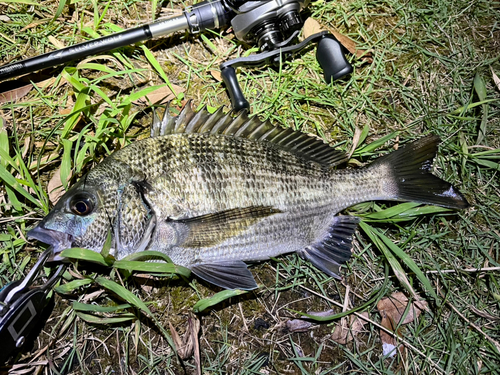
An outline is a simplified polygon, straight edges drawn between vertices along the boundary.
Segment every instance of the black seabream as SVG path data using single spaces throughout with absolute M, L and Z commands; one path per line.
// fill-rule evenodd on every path
M 261 261 L 286 253 L 296 252 L 328 275 L 338 277 L 340 265 L 350 259 L 352 236 L 359 221 L 358 217 L 337 215 L 341 210 L 360 202 L 375 200 L 412 201 L 459 209 L 469 206 L 463 196 L 450 184 L 431 174 L 432 161 L 436 154 L 439 137 L 430 135 L 408 144 L 361 169 L 335 169 L 348 158 L 320 140 L 290 129 L 283 129 L 243 114 L 238 115 L 224 114 L 221 109 L 212 115 L 203 109 L 195 113 L 188 104 L 176 117 L 167 111 L 162 120 L 156 119 L 153 124 L 150 138 L 136 142 L 112 154 L 77 182 L 59 201 L 50 213 L 27 235 L 52 246 L 56 255 L 68 247 L 81 247 L 100 252 L 110 230 L 113 240 L 111 253 L 118 259 L 142 250 L 155 250 L 167 254 L 174 263 L 187 267 L 198 277 L 224 288 L 254 289 L 256 283 L 245 262 Z

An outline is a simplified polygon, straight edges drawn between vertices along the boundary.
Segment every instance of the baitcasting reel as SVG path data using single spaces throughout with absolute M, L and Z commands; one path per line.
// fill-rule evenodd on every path
M 292 44 L 303 26 L 303 22 L 300 13 L 308 4 L 310 0 L 206 0 L 184 10 L 182 15 L 158 21 L 153 23 L 85 42 L 18 62 L 13 63 L 0 67 L 0 80 L 6 79 L 45 68 L 54 66 L 128 45 L 169 34 L 181 30 L 186 30 L 194 34 L 208 29 L 223 28 L 231 25 L 236 36 L 240 40 L 251 44 L 258 43 L 261 53 L 244 58 L 240 58 L 226 62 L 221 65 L 221 73 L 228 90 L 232 105 L 235 110 L 248 109 L 250 104 L 244 97 L 236 77 L 235 68 L 245 66 L 258 66 L 266 64 L 277 66 L 281 64 L 282 59 L 301 50 L 311 43 L 318 43 L 317 58 L 324 71 L 327 83 L 351 73 L 353 68 L 345 58 L 343 48 L 333 36 L 326 32 L 315 34 L 297 45 Z
M 256 42 L 262 52 L 258 54 L 232 60 L 221 64 L 221 74 L 228 90 L 232 105 L 235 110 L 249 109 L 249 103 L 244 97 L 236 77 L 235 68 L 246 66 L 258 66 L 267 64 L 276 66 L 280 66 L 282 58 L 287 58 L 290 54 L 298 52 L 313 42 L 318 42 L 316 57 L 324 71 L 325 79 L 327 83 L 351 73 L 353 68 L 345 58 L 343 48 L 333 35 L 327 32 L 319 33 L 311 36 L 299 44 L 293 45 L 292 43 L 302 29 L 303 23 L 300 13 L 308 4 L 310 0 L 263 0 L 257 1 L 225 0 L 226 6 L 230 7 L 236 14 L 231 20 L 231 24 L 236 37 L 240 40 L 250 43 Z

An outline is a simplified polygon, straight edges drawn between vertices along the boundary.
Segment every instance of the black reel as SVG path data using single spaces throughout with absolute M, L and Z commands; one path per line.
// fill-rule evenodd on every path
M 290 0 L 267 0 L 257 1 L 225 0 L 225 6 L 230 8 L 236 14 L 230 21 L 237 39 L 251 43 L 257 43 L 262 53 L 228 61 L 220 65 L 222 77 L 229 93 L 233 109 L 237 111 L 250 108 L 249 103 L 244 96 L 238 82 L 235 69 L 239 67 L 253 67 L 267 65 L 280 66 L 282 62 L 305 48 L 312 43 L 318 43 L 316 55 L 317 59 L 324 71 L 325 81 L 329 83 L 350 74 L 353 70 L 352 66 L 345 57 L 345 50 L 334 36 L 327 32 L 322 32 L 309 37 L 299 44 L 292 44 L 304 25 L 299 12 L 308 5 L 309 0 L 304 1 Z

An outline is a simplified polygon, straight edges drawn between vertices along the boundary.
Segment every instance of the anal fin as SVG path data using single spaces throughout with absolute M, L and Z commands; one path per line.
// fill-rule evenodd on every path
M 360 220 L 358 217 L 350 216 L 336 216 L 329 228 L 326 236 L 302 250 L 298 253 L 303 259 L 307 259 L 316 267 L 330 276 L 340 279 L 340 266 L 351 258 L 352 241 L 353 235 Z
M 197 276 L 210 283 L 226 289 L 231 289 L 252 290 L 257 288 L 257 285 L 251 273 L 246 264 L 242 261 L 225 261 L 218 263 L 204 263 L 197 265 L 191 267 L 191 271 Z

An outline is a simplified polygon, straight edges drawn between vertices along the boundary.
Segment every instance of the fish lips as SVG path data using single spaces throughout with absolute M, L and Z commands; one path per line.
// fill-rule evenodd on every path
M 55 261 L 64 259 L 58 255 L 62 251 L 71 247 L 73 241 L 73 237 L 70 234 L 45 228 L 41 222 L 39 225 L 27 232 L 27 237 L 30 239 L 34 239 L 49 245 L 52 246 L 54 252 L 54 256 L 50 259 Z

